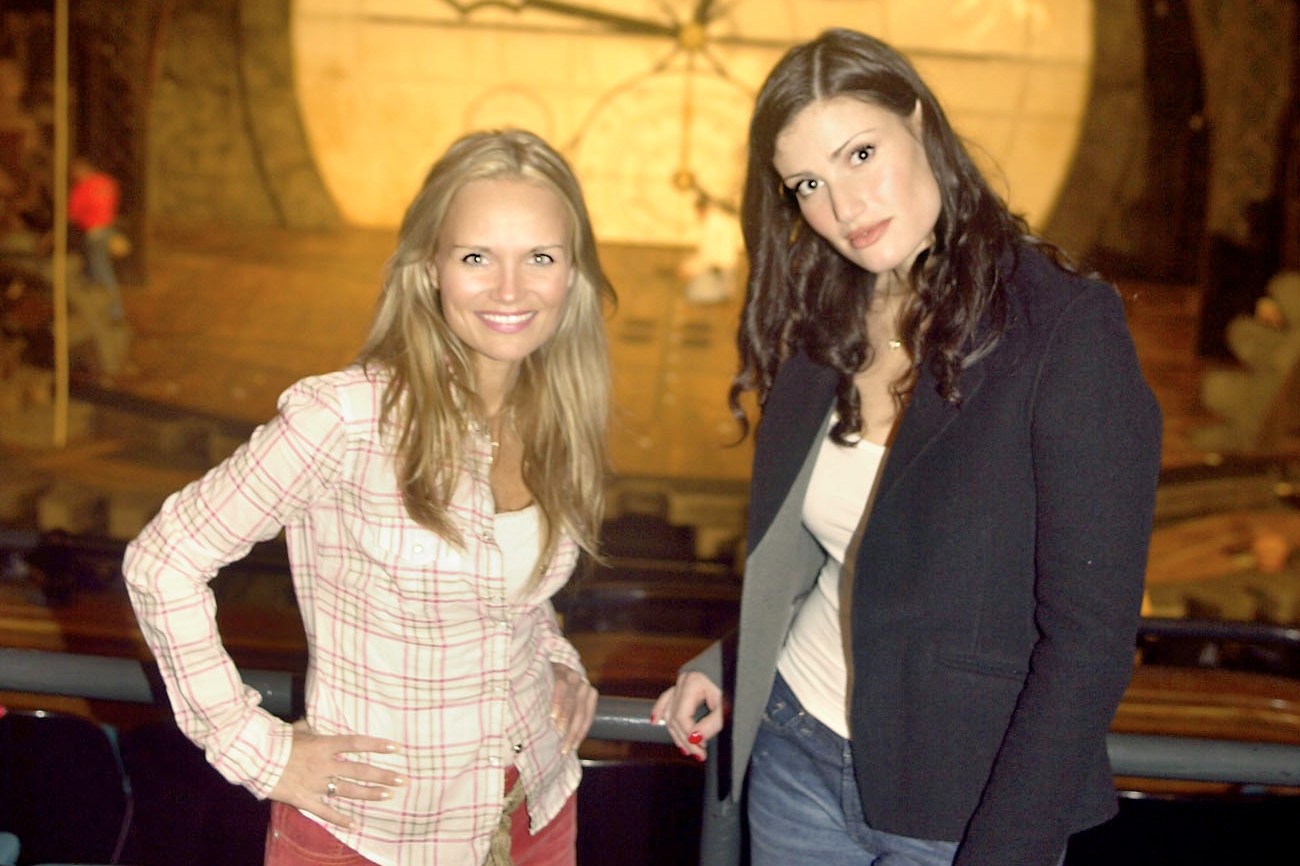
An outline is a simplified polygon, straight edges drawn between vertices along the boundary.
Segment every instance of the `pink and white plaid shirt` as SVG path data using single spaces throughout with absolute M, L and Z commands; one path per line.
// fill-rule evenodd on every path
M 576 652 L 560 633 L 550 598 L 567 580 L 577 560 L 576 542 L 566 536 L 536 589 L 516 604 L 508 602 L 501 550 L 494 539 L 494 505 L 489 482 L 490 442 L 474 435 L 450 510 L 466 541 L 463 550 L 410 520 L 405 511 L 378 421 L 383 378 L 354 367 L 299 382 L 281 396 L 278 415 L 219 467 L 167 499 L 158 515 L 128 547 L 123 568 L 137 617 L 162 671 L 178 724 L 226 778 L 265 798 L 278 782 L 290 756 L 290 725 L 259 707 L 259 693 L 243 685 L 215 627 L 215 602 L 207 583 L 221 567 L 284 529 L 310 653 L 306 690 L 306 719 L 318 734 L 362 734 L 393 739 L 402 746 L 396 755 L 363 753 L 358 758 L 393 770 L 409 780 L 388 801 L 368 802 L 337 798 L 334 805 L 354 819 L 354 830 L 328 827 L 341 840 L 378 864 L 480 864 L 501 813 L 505 769 L 512 761 L 521 773 L 534 832 L 548 823 L 578 786 L 580 769 L 576 755 L 560 753 L 561 738 L 549 722 L 553 661 L 583 672 Z

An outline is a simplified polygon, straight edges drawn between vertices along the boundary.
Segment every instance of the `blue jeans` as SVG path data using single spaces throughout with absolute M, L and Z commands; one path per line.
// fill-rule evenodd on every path
M 951 866 L 957 843 L 905 837 L 873 829 L 865 821 L 853 768 L 851 744 L 805 711 L 784 680 L 778 673 L 756 740 L 749 770 L 749 820 L 752 866 L 788 866 L 794 862 L 823 866 Z
M 110 299 L 109 313 L 112 320 L 117 322 L 123 319 L 123 306 L 111 254 L 109 248 L 109 241 L 115 231 L 110 225 L 85 232 L 83 242 L 84 269 L 87 280 L 101 286 L 108 292 Z

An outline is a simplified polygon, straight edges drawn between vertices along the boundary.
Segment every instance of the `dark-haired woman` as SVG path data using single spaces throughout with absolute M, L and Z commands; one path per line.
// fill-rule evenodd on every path
M 1140 371 L 1116 289 L 1075 272 L 989 189 L 925 83 L 901 54 L 868 35 L 835 29 L 790 51 L 771 72 L 756 101 L 742 214 L 750 274 L 739 337 L 741 364 L 730 398 L 755 390 L 761 408 L 753 468 L 745 587 L 737 642 L 718 645 L 686 667 L 654 709 L 682 750 L 701 758 L 729 712 L 721 809 L 738 808 L 746 781 L 752 863 L 1050 866 L 1062 860 L 1070 834 L 1108 819 L 1117 809 L 1104 738 L 1130 674 L 1159 462 L 1160 414 Z

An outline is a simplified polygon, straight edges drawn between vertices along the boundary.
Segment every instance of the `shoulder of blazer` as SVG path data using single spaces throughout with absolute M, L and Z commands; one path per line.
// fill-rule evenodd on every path
M 806 354 L 798 353 L 783 363 L 777 373 L 755 431 L 755 448 L 751 477 L 749 535 L 751 542 L 761 536 L 782 504 L 800 469 L 834 397 L 837 375 L 834 370 L 815 363 Z
M 1032 246 L 1022 244 L 1015 266 L 1010 275 L 1012 290 L 1013 306 L 1018 306 L 1041 323 L 1045 321 L 1054 323 L 1065 310 L 1086 294 L 1118 300 L 1120 295 L 1114 286 L 1101 280 L 1061 268 Z
M 1096 303 L 1109 303 L 1121 307 L 1119 295 L 1114 286 L 1100 280 L 1062 269 L 1031 244 L 1023 243 L 1014 255 L 1006 254 L 1002 264 L 1007 273 L 1007 316 L 1004 332 L 990 359 L 989 372 L 1008 369 L 1023 361 L 1026 353 L 1032 353 L 1037 345 L 1048 338 L 1067 311 L 1086 296 L 1092 296 Z

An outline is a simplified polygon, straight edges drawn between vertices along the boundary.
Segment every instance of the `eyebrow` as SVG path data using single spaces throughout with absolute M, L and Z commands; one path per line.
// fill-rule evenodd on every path
M 469 251 L 486 250 L 492 249 L 491 245 L 460 243 L 454 243 L 450 245 L 450 249 L 455 250 L 465 250 Z M 569 245 L 563 242 L 541 244 L 528 248 L 529 252 L 556 249 L 566 249 Z
M 843 152 L 861 136 L 875 132 L 878 128 L 874 126 L 869 126 L 851 134 L 843 143 L 830 152 L 829 157 L 831 161 L 838 159 Z M 806 171 L 801 170 L 791 174 L 780 177 L 783 184 L 787 183 L 789 180 L 806 174 Z
M 837 148 L 829 155 L 833 159 L 837 158 L 848 148 L 860 138 L 866 135 L 874 134 L 878 132 L 878 127 L 870 125 L 852 134 Z

